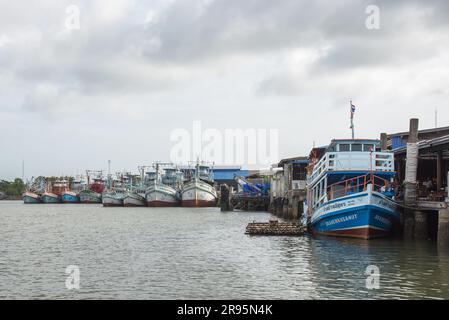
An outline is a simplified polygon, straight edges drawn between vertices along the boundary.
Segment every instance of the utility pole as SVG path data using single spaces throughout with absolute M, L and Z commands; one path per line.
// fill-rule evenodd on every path
M 435 108 L 435 128 L 439 127 L 438 126 L 438 110 L 436 106 Z

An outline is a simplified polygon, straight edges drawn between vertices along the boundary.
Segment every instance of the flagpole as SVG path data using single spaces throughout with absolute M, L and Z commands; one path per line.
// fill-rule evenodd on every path
M 352 138 L 354 141 L 355 137 L 354 130 L 354 125 L 353 118 L 354 114 L 352 110 L 352 100 L 350 100 L 350 106 L 351 122 L 351 126 L 350 126 L 352 133 Z

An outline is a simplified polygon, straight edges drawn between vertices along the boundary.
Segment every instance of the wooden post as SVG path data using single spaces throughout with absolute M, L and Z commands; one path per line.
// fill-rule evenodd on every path
M 415 211 L 406 209 L 405 211 L 404 209 L 403 224 L 403 230 L 402 234 L 404 239 L 413 239 L 415 226 L 415 219 L 414 212 Z
M 442 178 L 443 172 L 443 168 L 442 170 L 443 164 L 443 155 L 442 151 L 438 151 L 437 154 L 437 191 L 440 191 L 443 187 L 443 176 Z
M 299 215 L 299 199 L 296 197 L 295 196 L 292 200 L 292 218 L 296 220 L 298 219 Z
M 418 139 L 418 119 L 410 119 L 410 132 L 408 141 L 407 146 L 407 157 L 405 179 L 405 197 L 404 195 L 405 204 L 409 206 L 416 206 L 417 194 L 416 185 L 418 161 L 418 155 L 419 153 L 417 145 Z
M 449 247 L 449 209 L 443 209 L 439 211 L 438 228 L 438 245 L 443 246 Z
M 381 151 L 386 151 L 387 149 L 387 134 L 385 133 L 381 133 L 380 137 L 381 143 Z
M 406 165 L 404 186 L 405 188 L 404 199 L 404 203 L 408 208 L 404 210 L 404 230 L 403 232 L 404 238 L 413 238 L 413 236 L 420 238 L 422 237 L 424 228 L 427 228 L 426 216 L 415 213 L 414 207 L 416 207 L 417 197 L 417 190 L 416 186 L 417 182 L 417 177 L 418 155 L 419 153 L 417 144 L 418 140 L 418 119 L 410 119 L 410 129 L 409 138 L 407 144 L 407 160 Z
M 222 184 L 220 187 L 220 196 L 221 194 L 220 201 L 220 207 L 222 212 L 231 211 L 233 211 L 229 209 L 231 208 L 230 203 L 230 190 L 228 186 L 226 184 Z

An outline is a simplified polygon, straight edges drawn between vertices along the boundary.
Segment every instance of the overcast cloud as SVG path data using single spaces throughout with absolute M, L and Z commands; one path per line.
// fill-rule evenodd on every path
M 110 158 L 114 169 L 136 169 L 137 165 L 170 158 L 170 133 L 177 128 L 191 129 L 193 120 L 201 120 L 204 128 L 253 128 L 280 129 L 279 158 L 308 154 L 312 144 L 325 145 L 332 139 L 349 136 L 349 98 L 357 105 L 356 132 L 357 137 L 377 138 L 380 132 L 406 131 L 409 117 L 420 117 L 422 128 L 434 127 L 434 109 L 438 107 L 439 126 L 449 125 L 449 1 L 388 1 L 210 0 L 177 0 L 143 1 L 131 0 L 47 1 L 0 1 L 0 178 L 11 179 L 21 175 L 22 158 L 26 165 L 26 175 L 76 174 L 88 169 L 105 168 Z M 380 30 L 370 30 L 365 27 L 367 5 L 377 5 L 380 9 Z M 80 30 L 68 30 L 65 25 L 67 17 L 66 8 L 75 4 L 80 10 Z

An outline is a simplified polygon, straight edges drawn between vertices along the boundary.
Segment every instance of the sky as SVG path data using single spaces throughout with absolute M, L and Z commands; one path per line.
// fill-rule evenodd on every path
M 349 138 L 349 100 L 356 105 L 355 128 L 356 138 L 378 138 L 381 132 L 391 133 L 408 130 L 409 117 L 419 117 L 421 129 L 435 127 L 435 109 L 439 110 L 437 126 L 449 126 L 449 2 L 444 0 L 417 1 L 365 0 L 315 1 L 285 0 L 167 0 L 11 1 L 0 0 L 0 180 L 22 176 L 22 162 L 25 162 L 25 176 L 79 174 L 88 169 L 106 169 L 110 159 L 113 171 L 125 169 L 137 171 L 137 166 L 170 160 L 174 145 L 185 142 L 171 140 L 172 132 L 191 131 L 198 121 L 202 128 L 224 133 L 226 129 L 257 130 L 277 133 L 271 160 L 308 154 L 313 145 L 326 145 L 334 138 Z M 210 156 L 209 160 L 221 165 L 223 158 Z

